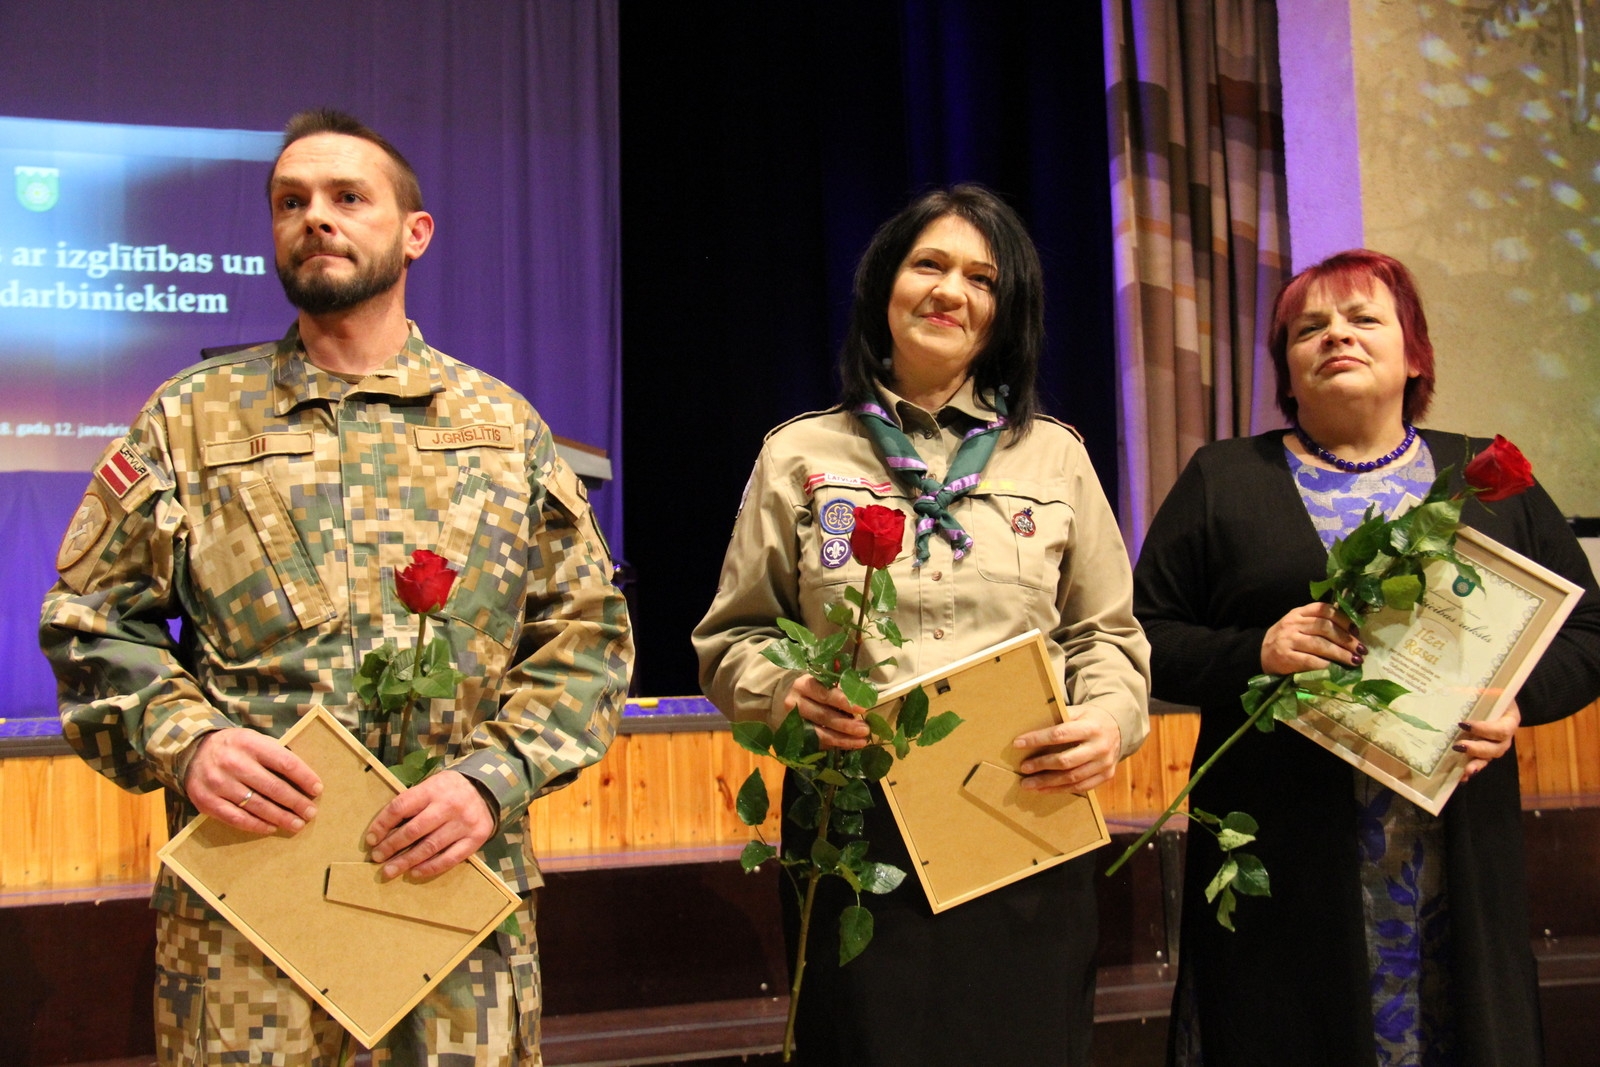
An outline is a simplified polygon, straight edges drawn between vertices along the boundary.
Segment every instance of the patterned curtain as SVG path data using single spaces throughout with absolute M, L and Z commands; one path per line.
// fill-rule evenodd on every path
M 1120 515 L 1130 550 L 1136 553 L 1151 517 L 1193 452 L 1207 442 L 1284 425 L 1273 403 L 1274 382 L 1265 344 L 1271 306 L 1289 263 L 1276 14 L 1274 0 L 1102 0 L 1113 203 L 1121 452 Z

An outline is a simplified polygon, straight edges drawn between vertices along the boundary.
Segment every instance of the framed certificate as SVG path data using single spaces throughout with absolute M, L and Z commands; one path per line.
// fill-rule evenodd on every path
M 930 717 L 953 709 L 965 720 L 948 737 L 929 747 L 915 747 L 881 783 L 932 910 L 937 913 L 1106 844 L 1111 839 L 1094 794 L 1022 790 L 1017 766 L 1030 754 L 1011 745 L 1019 734 L 1062 722 L 1067 702 L 1040 631 L 1031 631 L 886 690 L 875 709 L 892 723 L 906 694 L 919 687 L 927 691 Z
M 297 834 L 254 835 L 203 815 L 192 821 L 160 851 L 160 858 L 369 1049 L 518 906 L 519 898 L 477 855 L 426 882 L 382 881 L 378 866 L 368 860 L 362 837 L 371 820 L 402 788 L 398 780 L 325 709 L 317 705 L 280 739 L 315 770 L 324 784 L 316 818 Z
M 1389 679 L 1412 691 L 1394 700 L 1393 707 L 1427 723 L 1431 729 L 1410 725 L 1396 716 L 1329 699 L 1308 704 L 1289 725 L 1436 816 L 1454 791 L 1469 757 L 1452 749 L 1460 722 L 1486 720 L 1499 714 L 1511 701 L 1583 593 L 1581 587 L 1470 528 L 1461 527 L 1455 551 L 1480 573 L 1481 587 L 1459 576 L 1453 564 L 1438 560 L 1427 568 L 1425 596 L 1411 612 L 1384 610 L 1365 616 L 1360 633 L 1369 650 L 1363 665 L 1363 677 Z

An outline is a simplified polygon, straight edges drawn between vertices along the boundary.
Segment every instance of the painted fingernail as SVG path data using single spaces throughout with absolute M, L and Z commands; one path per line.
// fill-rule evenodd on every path
M 1355 666 L 1361 666 L 1364 661 L 1364 655 L 1358 654 L 1352 657 L 1352 664 Z
M 1357 652 L 1364 657 L 1370 649 L 1362 643 L 1358 643 L 1358 647 Z
M 1473 723 L 1466 721 L 1458 723 L 1458 729 L 1463 732 L 1470 733 L 1473 731 Z
M 1451 746 L 1453 750 L 1459 753 L 1465 753 L 1467 750 L 1466 745 L 1462 743 L 1456 743 Z

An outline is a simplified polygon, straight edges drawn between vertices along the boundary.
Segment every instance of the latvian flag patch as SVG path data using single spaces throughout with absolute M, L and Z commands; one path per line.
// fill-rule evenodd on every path
M 115 494 L 120 499 L 125 497 L 130 490 L 149 474 L 149 468 L 139 455 L 130 445 L 125 444 L 98 469 L 98 475 Z

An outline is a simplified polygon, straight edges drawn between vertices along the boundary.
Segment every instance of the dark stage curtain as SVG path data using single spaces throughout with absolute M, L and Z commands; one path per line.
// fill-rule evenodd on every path
M 145 125 L 275 130 L 297 109 L 328 105 L 351 111 L 393 140 L 414 164 L 438 226 L 435 241 L 408 281 L 409 311 L 430 343 L 507 381 L 528 396 L 557 433 L 610 450 L 615 471 L 621 469 L 617 16 L 616 0 L 505 0 L 493 3 L 375 3 L 368 0 L 277 0 L 232 5 L 189 0 L 143 0 L 136 4 L 59 0 L 0 4 L 0 115 Z M 0 473 L 0 643 L 7 670 L 0 686 L 0 718 L 40 710 L 53 714 L 53 685 L 33 636 L 57 545 L 88 476 L 87 469 L 69 474 Z M 594 494 L 602 525 L 620 542 L 621 490 L 616 483 Z M 259 213 L 260 252 L 271 254 L 265 193 L 239 210 Z M 169 374 L 199 359 L 192 351 L 172 353 Z M 277 335 L 293 319 L 285 302 Z M 218 337 L 216 345 L 265 338 Z
M 697 687 L 688 635 L 709 603 L 741 491 L 765 431 L 785 418 L 832 403 L 834 356 L 848 315 L 851 272 L 875 227 L 925 187 L 976 179 L 1003 193 L 1027 221 L 1044 257 L 1049 350 L 1042 372 L 1046 409 L 1080 428 L 1113 501 L 1118 460 L 1106 103 L 1099 5 L 1090 3 L 905 0 L 899 3 L 623 5 L 621 12 L 625 448 L 629 457 L 627 544 L 638 578 L 639 671 L 644 692 L 693 693 Z

